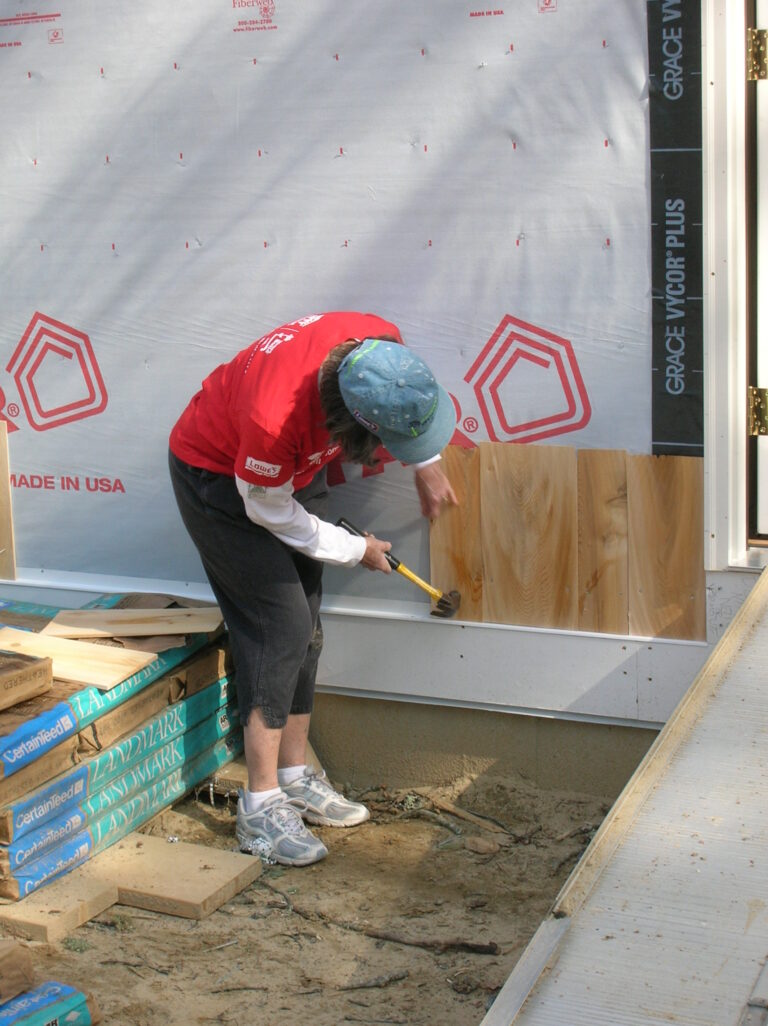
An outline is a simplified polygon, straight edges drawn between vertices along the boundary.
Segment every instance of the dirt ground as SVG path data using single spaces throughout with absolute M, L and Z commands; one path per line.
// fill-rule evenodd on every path
M 60 943 L 31 946 L 39 974 L 91 992 L 110 1026 L 146 1026 L 221 1023 L 237 1026 L 340 1026 L 347 1023 L 447 1026 L 477 1026 L 607 811 L 607 803 L 579 794 L 539 791 L 523 781 L 485 777 L 416 793 L 379 788 L 347 793 L 370 804 L 372 820 L 354 829 L 317 828 L 331 853 L 323 862 L 304 868 L 266 867 L 256 882 L 201 922 L 116 905 Z M 203 791 L 153 820 L 150 832 L 226 849 L 234 848 L 234 803 Z

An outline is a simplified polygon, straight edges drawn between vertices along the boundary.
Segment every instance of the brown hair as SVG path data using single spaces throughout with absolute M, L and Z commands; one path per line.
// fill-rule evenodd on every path
M 360 340 L 351 340 L 333 348 L 324 362 L 321 369 L 320 390 L 321 404 L 326 417 L 325 425 L 329 432 L 332 440 L 341 446 L 344 459 L 351 462 L 374 467 L 378 461 L 374 455 L 381 443 L 379 438 L 356 421 L 344 403 L 338 383 L 338 371 L 343 359 L 361 345 Z

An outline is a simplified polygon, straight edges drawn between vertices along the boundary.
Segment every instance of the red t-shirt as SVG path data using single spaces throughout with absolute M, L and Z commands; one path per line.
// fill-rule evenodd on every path
M 340 454 L 340 447 L 330 441 L 319 396 L 318 372 L 332 348 L 349 340 L 389 336 L 401 343 L 398 327 L 374 315 L 351 312 L 333 312 L 301 318 L 269 332 L 227 363 L 219 366 L 208 376 L 175 425 L 170 436 L 170 448 L 177 457 L 188 464 L 267 487 L 276 487 L 292 480 L 296 489 L 306 486 L 319 469 Z

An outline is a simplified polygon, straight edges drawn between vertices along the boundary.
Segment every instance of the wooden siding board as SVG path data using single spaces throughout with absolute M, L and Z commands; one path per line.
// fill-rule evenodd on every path
M 579 579 L 578 606 L 580 630 L 624 635 L 628 633 L 628 528 L 627 483 L 625 452 L 614 450 L 579 450 L 578 455 L 578 571 Z
M 543 446 L 535 447 L 502 443 L 481 443 L 480 448 L 481 498 L 481 533 L 484 571 L 483 621 L 576 630 L 578 624 L 578 587 L 577 474 L 576 451 L 570 447 Z
M 456 589 L 461 593 L 461 604 L 458 619 L 479 623 L 483 618 L 483 562 L 480 527 L 481 520 L 480 455 L 478 448 L 468 449 L 450 445 L 443 453 L 444 468 L 459 501 L 459 506 L 445 507 L 441 514 L 430 526 L 430 579 L 434 586 L 446 592 Z
M 629 633 L 636 636 L 701 640 L 706 638 L 706 599 L 703 557 L 703 461 L 693 457 L 627 455 L 627 470 L 629 522 L 628 546 L 629 554 Z

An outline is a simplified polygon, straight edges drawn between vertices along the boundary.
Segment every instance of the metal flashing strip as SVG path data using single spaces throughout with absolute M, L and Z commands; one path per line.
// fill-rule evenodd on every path
M 46 591 L 59 590 L 66 592 L 100 593 L 107 592 L 172 594 L 205 601 L 213 601 L 213 593 L 207 583 L 118 576 L 64 571 L 53 569 L 22 567 L 17 567 L 16 579 L 3 585 L 3 590 L 10 593 L 12 589 L 27 588 Z
M 459 618 L 444 619 L 431 616 L 426 606 L 403 602 L 363 604 L 363 600 L 357 599 L 358 605 L 352 606 L 334 596 L 326 596 L 323 601 L 322 612 L 327 615 L 419 622 L 440 627 L 457 628 L 481 631 L 502 631 L 587 639 L 597 639 L 646 644 L 706 648 L 708 642 L 692 639 L 660 638 L 642 635 L 630 635 L 610 634 L 557 628 L 475 621 L 464 621 Z
M 501 625 L 474 624 L 376 613 L 371 610 L 340 612 L 323 608 L 321 615 L 326 643 L 321 656 L 318 680 L 324 687 L 380 695 L 395 699 L 422 696 L 438 703 L 477 704 L 491 708 L 587 718 L 598 717 L 600 722 L 617 721 L 660 724 L 667 719 L 711 650 L 704 642 L 643 639 Z M 402 672 L 391 673 L 391 651 L 401 654 Z

